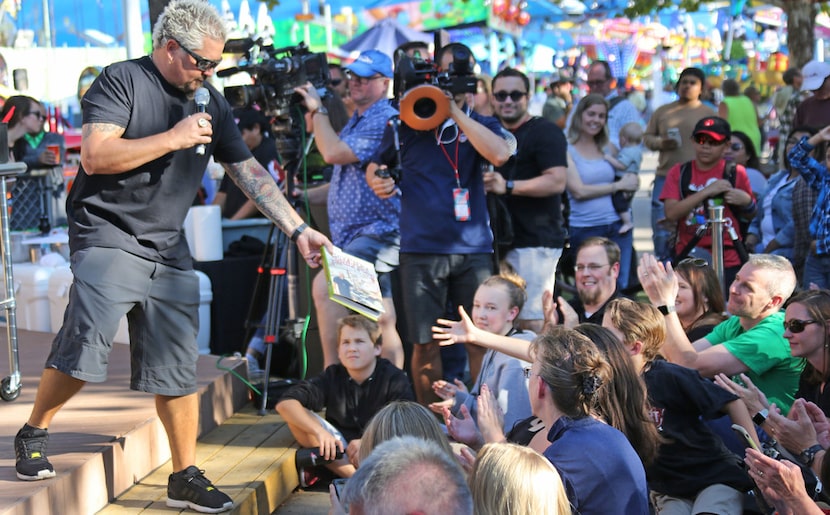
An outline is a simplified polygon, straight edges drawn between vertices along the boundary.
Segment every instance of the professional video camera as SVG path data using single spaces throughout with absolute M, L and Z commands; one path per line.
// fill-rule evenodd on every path
M 224 89 L 225 96 L 234 108 L 249 107 L 256 104 L 265 112 L 272 115 L 280 115 L 293 104 L 299 104 L 302 98 L 293 90 L 309 81 L 323 95 L 329 80 L 328 67 L 325 53 L 312 53 L 304 43 L 291 47 L 275 48 L 271 45 L 264 45 L 261 39 L 244 38 L 230 40 L 225 44 L 224 53 L 244 54 L 236 67 L 217 71 L 217 77 L 225 77 L 241 72 L 248 72 L 254 79 L 254 85 L 231 86 Z
M 404 55 L 397 61 L 394 77 L 394 92 L 400 103 L 400 116 L 402 121 L 412 128 L 418 130 L 431 130 L 443 122 L 449 114 L 449 100 L 445 92 L 452 94 L 475 93 L 477 89 L 477 80 L 471 65 L 472 55 L 466 47 L 459 45 L 451 48 L 453 60 L 445 71 L 439 71 L 438 65 L 432 61 L 409 57 Z
M 249 72 L 255 83 L 250 85 L 224 87 L 224 94 L 233 108 L 248 108 L 256 105 L 265 113 L 272 117 L 272 131 L 276 137 L 277 149 L 283 160 L 284 167 L 290 172 L 299 167 L 307 150 L 301 142 L 305 142 L 302 97 L 293 90 L 309 82 L 316 88 L 322 99 L 329 93 L 326 87 L 329 82 L 328 64 L 325 53 L 312 53 L 304 43 L 291 47 L 275 48 L 271 45 L 264 44 L 262 39 L 243 38 L 230 40 L 225 43 L 224 53 L 243 54 L 237 66 L 218 71 L 217 76 L 226 77 L 242 72 Z

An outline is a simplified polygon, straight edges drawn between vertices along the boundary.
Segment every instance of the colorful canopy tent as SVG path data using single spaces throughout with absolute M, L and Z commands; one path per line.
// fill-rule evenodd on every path
M 434 40 L 432 35 L 423 33 L 402 25 L 391 18 L 387 18 L 380 21 L 372 27 L 350 41 L 340 46 L 341 49 L 351 52 L 359 52 L 371 49 L 379 50 L 391 57 L 395 49 L 404 43 L 414 41 L 421 41 L 428 44 Z

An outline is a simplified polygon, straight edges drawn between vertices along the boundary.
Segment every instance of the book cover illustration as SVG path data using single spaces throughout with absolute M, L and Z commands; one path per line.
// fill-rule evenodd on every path
M 330 299 L 359 313 L 375 321 L 384 311 L 381 293 L 376 271 L 371 263 L 337 249 L 332 253 L 323 248 L 323 263 L 327 280 Z

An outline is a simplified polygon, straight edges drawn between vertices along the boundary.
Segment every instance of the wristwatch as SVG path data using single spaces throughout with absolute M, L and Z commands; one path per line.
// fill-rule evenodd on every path
M 296 243 L 299 238 L 299 237 L 308 227 L 307 223 L 302 223 L 296 228 L 290 236 L 291 241 L 295 243 Z
M 321 105 L 311 113 L 312 117 L 317 114 L 327 115 L 328 117 L 329 113 L 326 107 Z
M 657 309 L 665 316 L 671 313 L 675 313 L 676 311 L 675 305 L 660 305 L 662 306 L 657 306 Z
M 811 466 L 815 458 L 815 455 L 820 451 L 824 450 L 823 446 L 816 444 L 802 451 L 799 455 L 799 460 L 807 466 Z
M 768 409 L 764 408 L 755 414 L 752 419 L 757 426 L 761 426 L 767 419 L 769 414 Z
M 511 195 L 514 187 L 514 181 L 512 180 L 507 180 L 506 182 L 505 189 L 506 187 L 505 195 Z

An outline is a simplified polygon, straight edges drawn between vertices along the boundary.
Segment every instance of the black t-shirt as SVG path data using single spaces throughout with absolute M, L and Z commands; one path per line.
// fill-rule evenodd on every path
M 722 416 L 721 410 L 728 403 L 739 398 L 699 375 L 697 371 L 663 361 L 658 359 L 642 374 L 647 388 L 652 419 L 667 442 L 661 446 L 656 460 L 646 471 L 649 484 L 652 490 L 675 497 L 693 497 L 703 489 L 714 484 L 724 484 L 741 491 L 748 491 L 753 485 L 740 464 L 740 458 L 725 447 L 721 438 L 711 431 L 702 419 L 713 419 Z
M 115 175 L 87 175 L 81 167 L 67 200 L 67 215 L 69 223 L 70 247 L 72 252 L 92 246 L 118 248 L 147 259 L 183 269 L 191 269 L 192 261 L 182 230 L 184 219 L 200 185 L 209 158 L 212 153 L 217 162 L 236 163 L 249 159 L 251 155 L 237 128 L 229 105 L 221 93 L 205 82 L 211 97 L 206 111 L 212 116 L 213 136 L 204 155 L 197 155 L 194 147 L 169 153 L 127 172 Z M 83 124 L 98 123 L 112 124 L 125 128 L 122 138 L 137 139 L 165 132 L 182 119 L 197 111 L 194 101 L 168 83 L 159 72 L 149 56 L 116 63 L 105 68 L 82 99 Z
M 247 202 L 248 198 L 229 176 L 225 175 L 221 182 L 219 191 L 225 193 L 226 197 L 222 216 L 226 218 L 230 218 Z M 253 155 L 262 166 L 267 169 L 272 162 L 278 160 L 278 155 L 275 142 L 273 139 L 264 136 L 259 145 L 251 151 Z M 251 217 L 263 217 L 262 213 L 258 211 Z
M 517 152 L 506 164 L 497 169 L 507 180 L 521 180 L 530 179 L 540 176 L 543 171 L 552 167 L 567 167 L 567 142 L 561 129 L 543 118 L 534 117 L 512 131 L 518 142 Z M 565 236 L 561 193 L 552 196 L 542 197 L 512 196 L 505 197 L 512 219 L 514 232 L 512 248 L 539 247 L 560 248 L 564 246 Z

